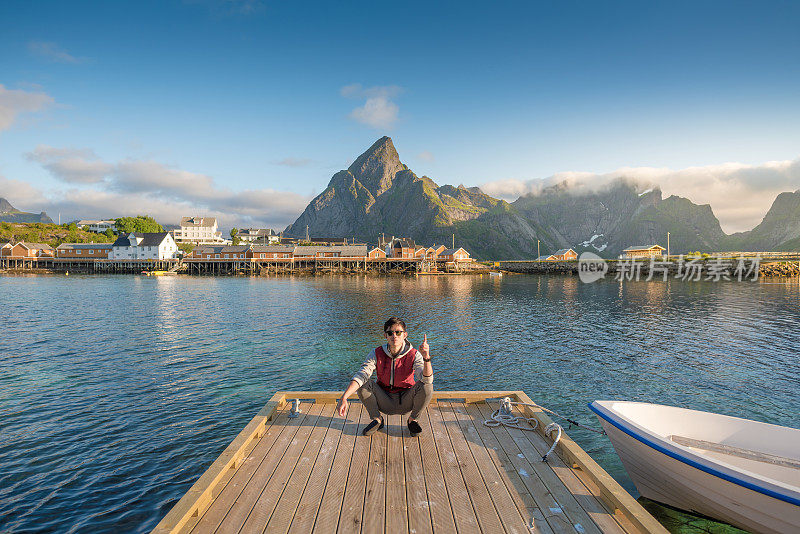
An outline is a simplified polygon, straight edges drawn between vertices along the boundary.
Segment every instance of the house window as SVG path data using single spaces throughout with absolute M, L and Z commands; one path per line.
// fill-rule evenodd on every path
M 94 250 L 91 250 L 91 249 L 87 252 L 90 254 L 94 254 Z
M 76 250 L 76 254 L 80 255 L 81 254 L 81 250 Z

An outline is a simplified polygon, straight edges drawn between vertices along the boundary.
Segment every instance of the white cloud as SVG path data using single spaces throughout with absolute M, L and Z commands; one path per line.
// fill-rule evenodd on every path
M 53 104 L 55 99 L 42 92 L 29 92 L 21 90 L 8 90 L 0 83 L 0 132 L 11 127 L 18 115 L 25 113 L 30 113 L 40 111 Z
M 55 148 L 47 145 L 38 145 L 35 150 L 25 155 L 27 159 L 39 163 L 53 175 L 63 181 L 70 183 L 95 183 L 103 181 L 114 167 L 100 160 L 91 150 L 83 149 Z
M 365 99 L 364 104 L 352 110 L 348 117 L 360 123 L 376 129 L 391 129 L 398 120 L 399 108 L 392 100 L 402 92 L 402 88 L 394 85 L 382 86 L 364 87 L 360 84 L 352 84 L 340 88 L 340 95 L 346 98 Z
M 79 64 L 87 62 L 88 58 L 77 57 L 72 55 L 55 43 L 42 41 L 32 41 L 28 43 L 28 50 L 33 54 L 53 62 L 69 64 Z
M 24 211 L 38 212 L 44 210 L 41 208 L 43 196 L 41 192 L 26 182 L 6 178 L 0 175 L 0 198 L 4 198 L 17 209 Z
M 509 179 L 491 182 L 481 185 L 481 189 L 490 195 L 512 201 L 524 194 L 538 194 L 544 188 L 565 182 L 570 191 L 598 190 L 607 186 L 610 182 L 622 178 L 638 183 L 643 191 L 653 185 L 658 185 L 665 196 L 674 195 L 685 197 L 698 204 L 710 204 L 724 231 L 729 232 L 750 230 L 759 223 L 780 192 L 800 190 L 800 158 L 794 160 L 772 161 L 757 165 L 749 165 L 741 163 L 729 163 L 680 169 L 641 167 L 627 167 L 603 174 L 584 172 L 562 172 L 544 179 L 521 180 Z
M 234 191 L 218 186 L 212 177 L 175 168 L 153 161 L 125 160 L 112 164 L 101 161 L 91 150 L 54 148 L 42 145 L 27 156 L 33 161 L 37 161 L 56 178 L 70 184 L 85 184 L 82 188 L 71 188 L 61 191 L 50 191 L 47 196 L 35 189 L 22 190 L 15 184 L 16 189 L 29 200 L 29 205 L 37 205 L 52 214 L 60 212 L 67 218 L 112 217 L 148 213 L 163 223 L 176 223 L 181 216 L 197 214 L 219 217 L 222 226 L 265 226 L 281 230 L 296 219 L 311 199 L 294 193 L 265 189 Z M 13 205 L 17 195 L 9 194 L 9 200 Z
M 436 159 L 435 158 L 434 156 L 431 152 L 427 151 L 421 151 L 417 156 L 417 158 L 425 161 L 432 162 Z

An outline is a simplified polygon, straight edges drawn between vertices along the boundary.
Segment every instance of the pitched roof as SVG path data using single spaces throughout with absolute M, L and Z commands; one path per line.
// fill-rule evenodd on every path
M 78 227 L 95 225 L 96 224 L 106 223 L 111 224 L 115 224 L 116 220 L 79 220 L 76 224 Z
M 244 253 L 252 246 L 249 244 L 235 246 L 231 245 L 220 244 L 218 245 L 200 245 L 194 248 L 192 252 L 194 254 L 208 254 L 231 253 Z
M 181 227 L 214 227 L 217 223 L 216 218 L 212 217 L 182 217 L 180 224 Z
M 247 244 L 248 245 L 226 245 L 221 248 L 220 253 L 243 253 L 250 248 L 251 245 Z
M 573 249 L 569 248 L 567 249 L 561 249 L 555 252 L 553 255 L 563 255 L 569 252 L 575 252 Z
M 30 249 L 47 250 L 53 250 L 51 246 L 47 244 L 39 243 L 31 243 L 19 241 L 18 245 L 19 244 L 30 250 Z
M 265 229 L 250 228 L 246 229 L 240 229 L 237 235 L 240 237 L 246 236 L 250 237 L 255 236 L 259 237 L 262 236 L 272 236 L 277 235 L 274 230 L 270 229 Z
M 72 250 L 97 249 L 112 249 L 112 243 L 63 243 L 55 247 L 59 250 Z
M 314 256 L 318 253 L 331 252 L 337 252 L 344 257 L 348 257 L 367 256 L 367 245 L 335 245 L 333 246 L 299 246 L 294 249 L 294 256 L 300 257 L 307 256 Z
M 254 253 L 259 252 L 259 253 L 268 252 L 281 252 L 285 253 L 287 252 L 292 253 L 295 249 L 294 245 L 254 245 L 250 248 Z
M 456 253 L 457 251 L 461 250 L 465 252 L 466 254 L 466 250 L 465 250 L 461 247 L 453 249 L 446 249 L 442 251 L 439 255 L 452 255 Z
M 540 261 L 543 260 L 548 260 L 552 258 L 554 256 L 550 255 L 542 255 L 536 258 Z
M 137 246 L 159 246 L 169 234 L 169 232 L 141 233 L 135 232 L 137 233 L 133 233 L 134 236 L 143 239 Z M 126 247 L 133 246 L 129 239 L 129 234 L 121 234 L 113 244 L 113 247 Z
M 392 248 L 396 248 L 399 246 L 403 248 L 411 248 L 416 249 L 416 245 L 414 240 L 409 238 L 395 238 L 391 243 Z

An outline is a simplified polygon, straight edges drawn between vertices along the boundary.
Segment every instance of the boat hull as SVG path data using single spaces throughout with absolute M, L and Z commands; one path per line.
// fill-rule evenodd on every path
M 655 447 L 646 436 L 637 436 L 636 428 L 626 429 L 621 421 L 609 421 L 592 406 L 629 475 L 643 497 L 671 506 L 722 520 L 731 524 L 755 532 L 776 533 L 800 532 L 800 506 L 773 497 L 704 471 L 684 460 L 673 457 Z

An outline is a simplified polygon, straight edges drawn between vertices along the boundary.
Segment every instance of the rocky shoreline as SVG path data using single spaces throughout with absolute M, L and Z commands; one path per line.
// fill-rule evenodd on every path
M 701 279 L 715 278 L 724 280 L 726 276 L 731 279 L 737 279 L 736 269 L 739 262 L 734 259 L 720 261 L 713 259 L 698 259 L 690 267 L 696 271 L 689 273 L 689 261 L 657 262 L 651 278 L 655 280 L 663 279 L 665 271 L 670 278 L 696 279 L 698 270 Z M 494 270 L 511 273 L 538 274 L 579 274 L 579 261 L 503 261 L 492 263 Z M 605 276 L 617 277 L 621 271 L 626 279 L 635 279 L 637 270 L 640 279 L 647 279 L 650 275 L 650 261 L 633 262 L 622 260 L 607 260 L 608 270 Z M 771 261 L 758 264 L 758 277 L 800 277 L 800 261 Z M 750 270 L 753 262 L 748 259 L 743 266 L 742 278 L 752 279 L 753 274 Z

